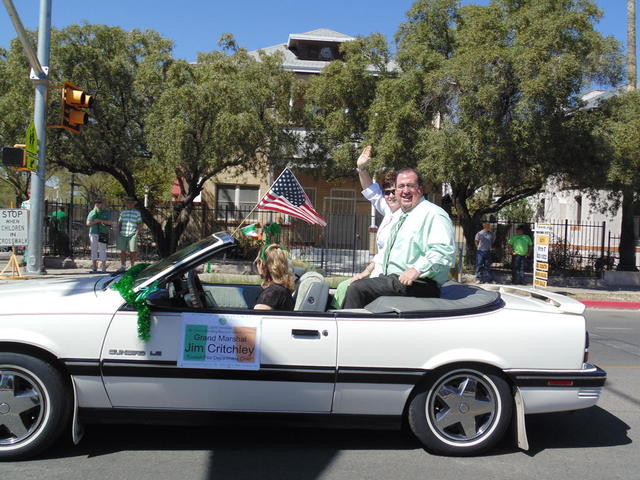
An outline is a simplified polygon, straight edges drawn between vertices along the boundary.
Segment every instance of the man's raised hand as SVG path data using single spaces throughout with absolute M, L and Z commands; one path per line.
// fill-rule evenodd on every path
M 357 162 L 357 168 L 362 169 L 366 168 L 367 165 L 371 158 L 371 156 L 372 146 L 369 145 L 365 147 L 364 148 L 360 156 L 358 157 Z

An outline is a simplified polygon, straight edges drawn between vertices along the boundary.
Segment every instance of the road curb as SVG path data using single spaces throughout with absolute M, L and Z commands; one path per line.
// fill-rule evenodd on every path
M 588 308 L 616 309 L 633 309 L 640 310 L 640 302 L 618 301 L 592 300 L 580 299 L 578 300 Z

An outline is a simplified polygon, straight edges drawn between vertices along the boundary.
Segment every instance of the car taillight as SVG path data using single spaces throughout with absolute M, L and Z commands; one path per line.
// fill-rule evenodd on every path
M 584 350 L 583 363 L 588 363 L 589 353 L 589 333 L 587 332 L 585 332 L 585 346 Z

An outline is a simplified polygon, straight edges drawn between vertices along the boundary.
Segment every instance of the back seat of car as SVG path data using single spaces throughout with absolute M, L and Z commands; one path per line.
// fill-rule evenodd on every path
M 406 316 L 455 316 L 475 314 L 500 309 L 504 304 L 498 291 L 488 291 L 479 287 L 461 284 L 456 282 L 448 281 L 441 288 L 441 296 L 437 298 L 425 298 L 394 296 L 381 296 L 366 306 L 365 310 L 371 313 L 378 314 L 397 313 Z

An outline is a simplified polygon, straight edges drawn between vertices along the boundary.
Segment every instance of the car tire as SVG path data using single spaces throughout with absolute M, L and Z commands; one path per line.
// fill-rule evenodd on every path
M 408 412 L 408 422 L 411 429 L 427 450 L 436 454 L 456 456 L 476 455 L 489 450 L 502 438 L 511 421 L 513 402 L 510 387 L 502 376 L 484 367 L 472 366 L 470 367 L 453 367 L 437 370 L 421 387 L 410 401 Z
M 18 353 L 0 353 L 0 460 L 22 459 L 36 454 L 48 447 L 59 437 L 69 420 L 71 409 L 71 395 L 61 372 L 49 364 L 38 358 Z

